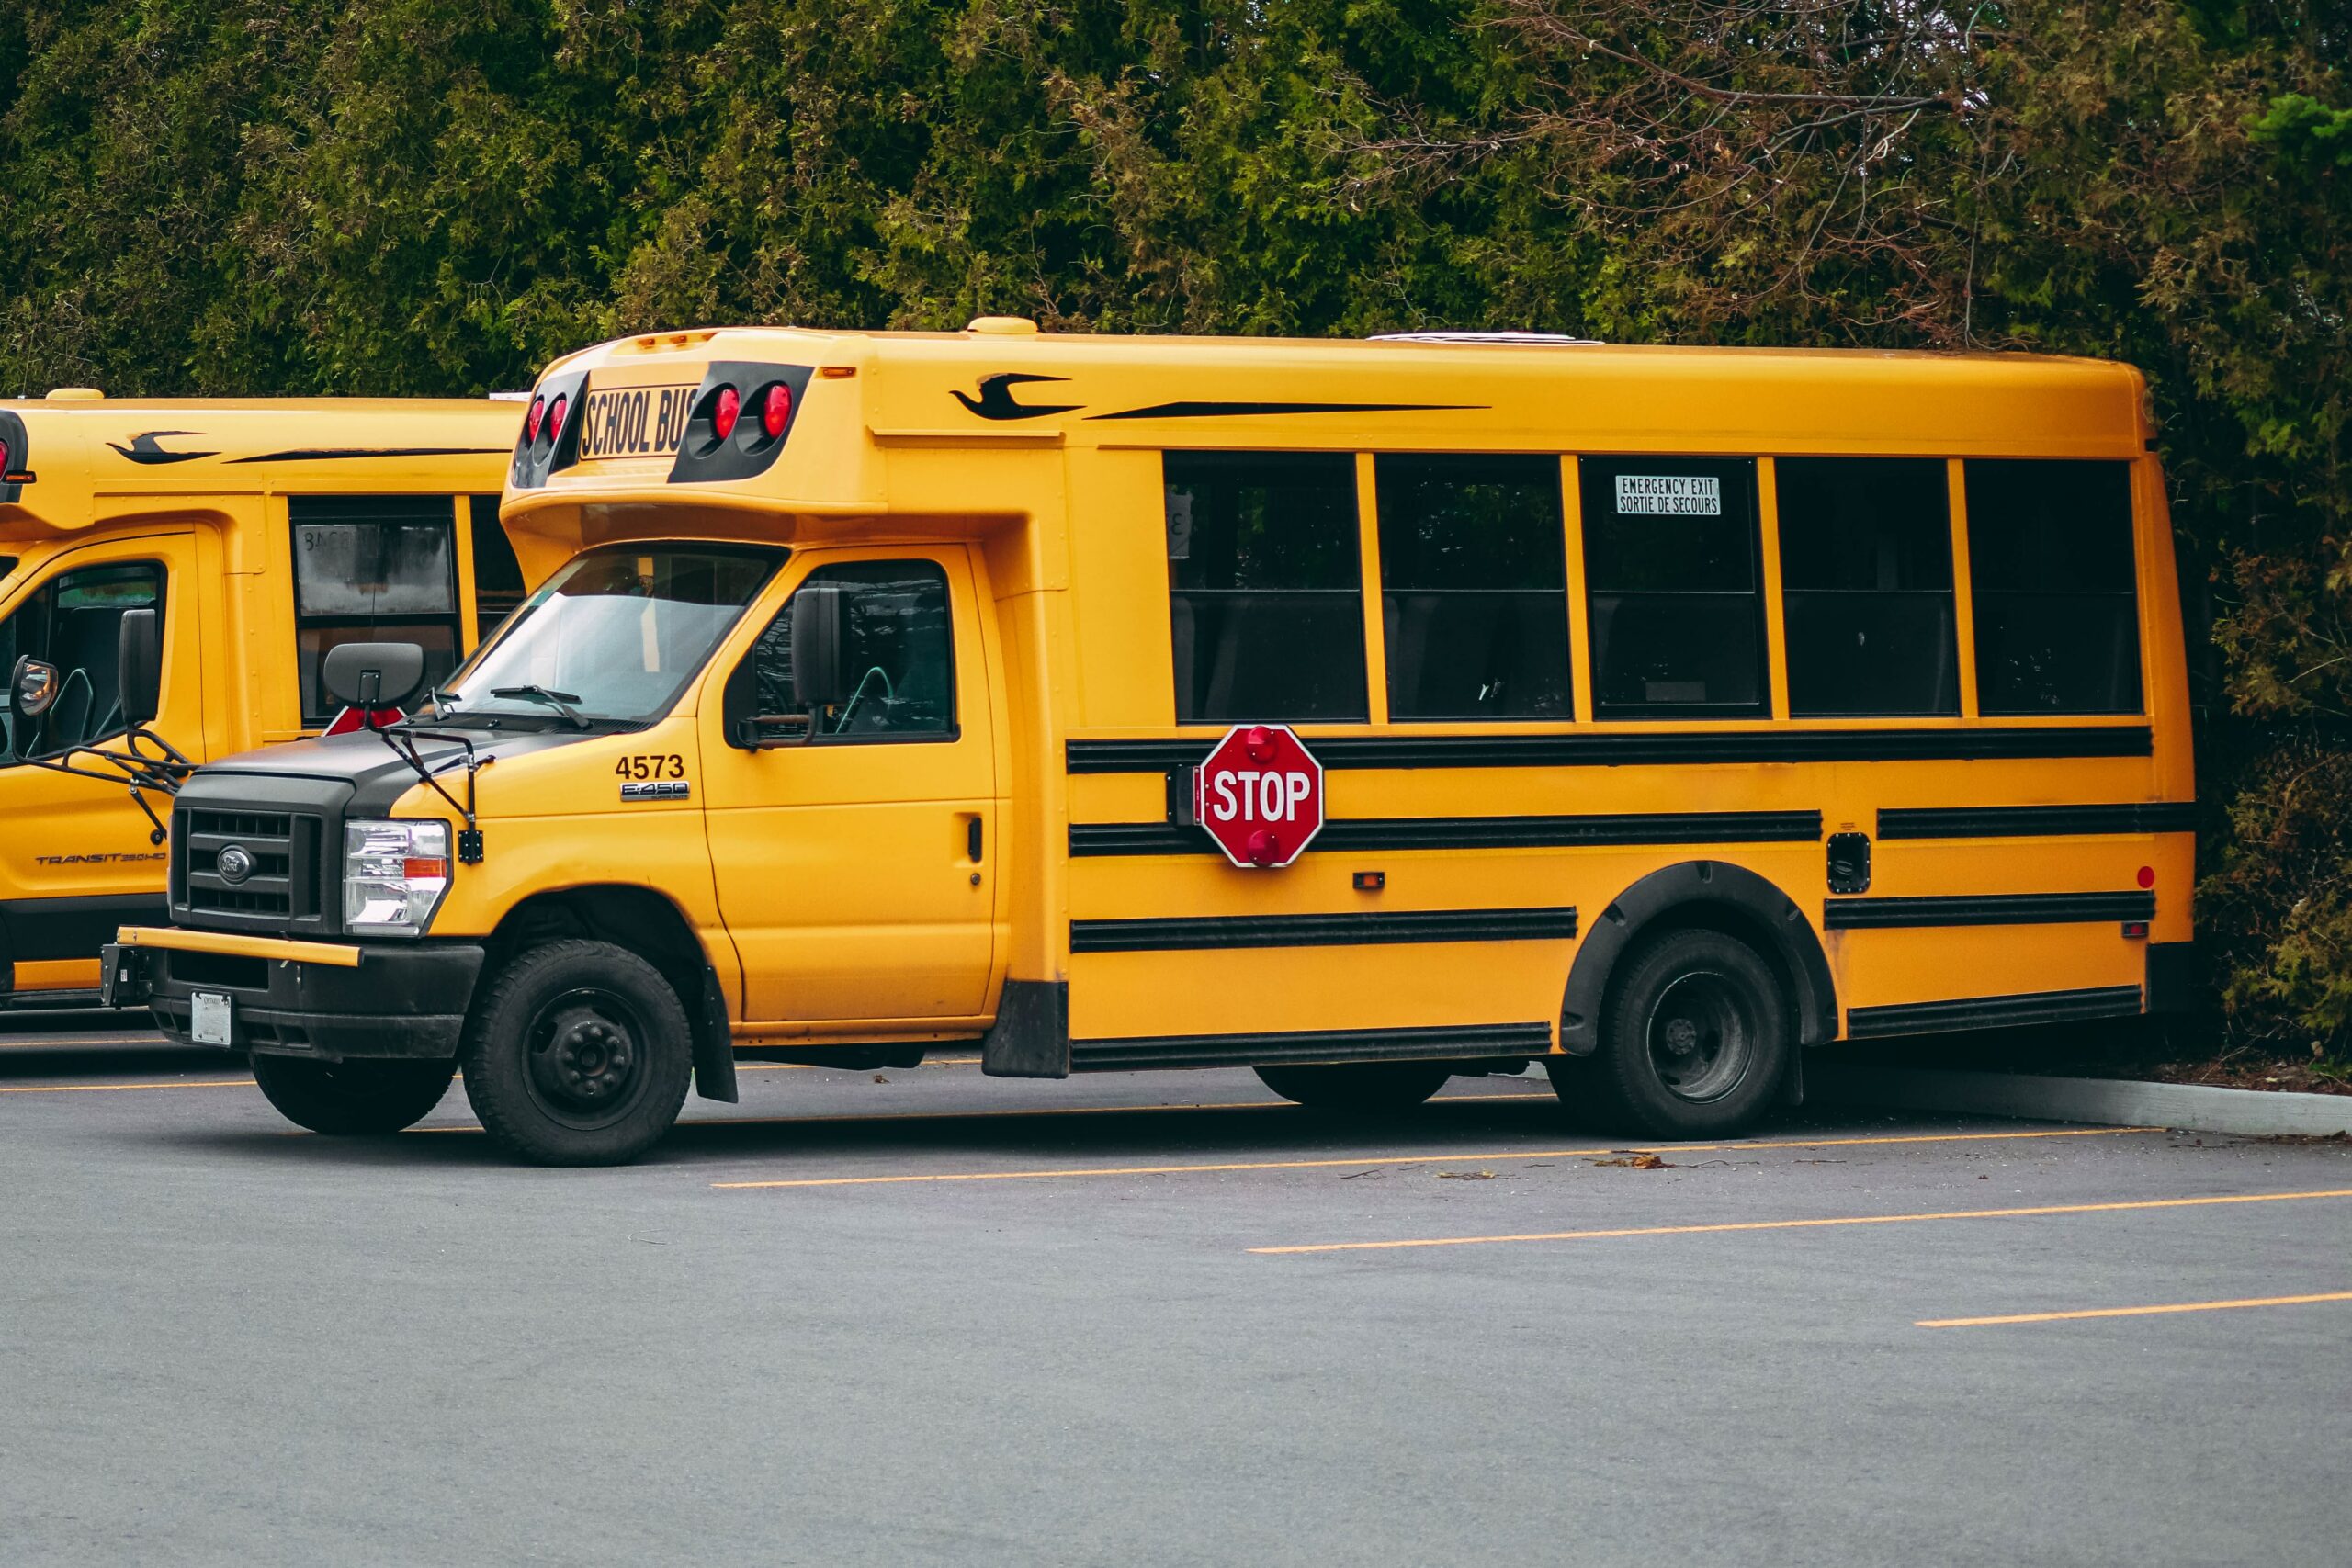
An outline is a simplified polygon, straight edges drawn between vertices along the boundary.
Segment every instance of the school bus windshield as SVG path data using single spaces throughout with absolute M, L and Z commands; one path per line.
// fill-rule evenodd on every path
M 711 546 L 629 546 L 590 551 L 560 569 L 444 692 L 436 722 L 534 715 L 560 722 L 566 709 L 594 723 L 640 724 L 662 714 L 783 559 L 781 550 Z

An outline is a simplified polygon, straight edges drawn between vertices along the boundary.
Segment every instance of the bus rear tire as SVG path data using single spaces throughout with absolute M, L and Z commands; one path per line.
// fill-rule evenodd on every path
M 1313 1109 L 1364 1112 L 1400 1111 L 1419 1105 L 1435 1093 L 1453 1075 L 1444 1064 L 1407 1062 L 1258 1066 L 1254 1070 L 1265 1087 L 1284 1099 Z
M 512 956 L 485 988 L 469 1013 L 461 1059 L 469 1100 L 486 1130 L 506 1150 L 534 1163 L 562 1166 L 609 1165 L 635 1160 L 665 1134 L 677 1119 L 691 1077 L 692 1054 L 689 1021 L 673 989 L 657 969 L 635 953 L 610 943 L 568 939 L 526 949 Z
M 1790 1005 L 1776 972 L 1755 950 L 1733 936 L 1709 928 L 1674 931 L 1635 949 L 1613 981 L 1602 1014 L 1599 1051 L 1585 1062 L 1550 1064 L 1555 1089 L 1565 1100 L 1590 1094 L 1612 1122 L 1665 1140 L 1725 1136 L 1745 1130 L 1771 1104 L 1785 1077 L 1793 1043 Z
M 334 1062 L 256 1052 L 251 1054 L 250 1067 L 263 1094 L 280 1113 L 299 1125 L 323 1135 L 381 1135 L 401 1132 L 428 1115 L 445 1097 L 457 1065 L 451 1060 L 359 1059 Z

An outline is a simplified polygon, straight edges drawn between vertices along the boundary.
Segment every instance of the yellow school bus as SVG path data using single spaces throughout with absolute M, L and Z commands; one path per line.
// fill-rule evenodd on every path
M 1241 1066 L 1309 1105 L 1401 1108 L 1455 1075 L 1546 1065 L 1558 1089 L 1651 1135 L 1722 1134 L 1799 1095 L 1804 1047 L 1939 1030 L 2134 1015 L 2178 997 L 2190 938 L 2192 773 L 2172 543 L 2140 377 L 2125 367 L 2055 358 L 1621 347 L 1510 334 L 1305 342 L 1054 336 L 1015 318 L 900 335 L 750 328 L 631 337 L 557 362 L 537 384 L 502 513 L 540 588 L 414 724 L 234 758 L 198 773 L 177 798 L 171 927 L 124 931 L 107 974 L 175 1036 L 244 1049 L 280 1109 L 321 1130 L 385 1131 L 424 1115 L 461 1065 L 473 1108 L 513 1151 L 553 1163 L 627 1159 L 664 1133 L 688 1089 L 731 1100 L 736 1057 L 878 1066 L 972 1043 L 997 1076 Z M 232 848 L 290 858 L 309 904 L 226 905 L 215 859 Z M 355 701 L 413 685 L 415 659 L 379 647 L 329 671 Z
M 0 675 L 23 667 L 53 686 L 37 717 L 12 702 L 0 729 L 0 1009 L 96 1004 L 100 948 L 120 924 L 164 919 L 166 852 L 157 827 L 125 796 L 124 783 L 92 751 L 124 739 L 118 633 L 126 611 L 155 610 L 164 658 L 155 735 L 194 761 L 319 731 L 330 714 L 317 673 L 325 650 L 350 640 L 386 636 L 426 646 L 434 674 L 449 673 L 483 626 L 520 602 L 526 586 L 496 521 L 497 493 L 523 408 L 512 401 L 111 400 L 88 389 L 63 389 L 40 400 L 0 401 Z

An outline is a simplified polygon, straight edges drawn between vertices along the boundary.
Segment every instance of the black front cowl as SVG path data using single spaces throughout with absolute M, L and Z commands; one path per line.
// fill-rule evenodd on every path
M 183 786 L 175 802 L 170 845 L 170 914 L 174 924 L 305 939 L 337 936 L 342 931 L 343 829 L 348 820 L 387 818 L 419 781 L 416 772 L 379 736 L 356 733 L 293 742 L 232 757 L 198 771 Z M 513 757 L 590 739 L 584 731 L 471 731 L 480 758 Z M 461 744 L 420 737 L 418 756 L 458 801 L 466 799 Z

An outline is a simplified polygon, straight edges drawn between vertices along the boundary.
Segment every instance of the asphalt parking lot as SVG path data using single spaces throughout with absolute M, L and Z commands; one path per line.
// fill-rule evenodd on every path
M 1801 1113 L 1738 1143 L 1635 1152 L 1577 1127 L 1537 1079 L 1460 1079 L 1419 1115 L 1365 1122 L 1281 1104 L 1246 1074 L 1156 1074 L 1050 1084 L 990 1081 L 960 1057 L 906 1071 L 749 1070 L 740 1107 L 689 1100 L 690 1122 L 639 1167 L 548 1172 L 505 1165 L 472 1126 L 459 1089 L 414 1133 L 358 1143 L 298 1134 L 226 1058 L 175 1053 L 107 1021 L 71 1031 L 18 1020 L 0 1051 L 0 1558 L 12 1562 L 1536 1563 L 2341 1563 L 2352 1518 L 2341 1462 L 2352 1438 L 2352 1146 L 1991 1122 Z

